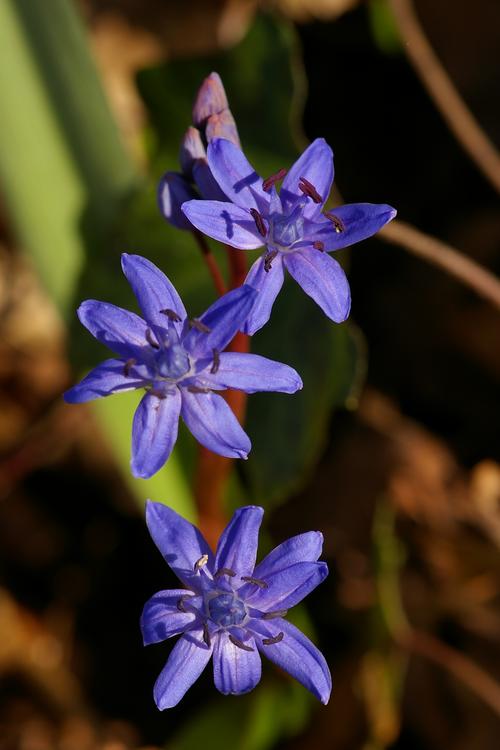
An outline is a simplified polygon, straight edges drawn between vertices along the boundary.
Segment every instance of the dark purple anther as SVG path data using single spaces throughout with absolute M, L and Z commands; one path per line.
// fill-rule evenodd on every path
M 262 589 L 264 589 L 268 588 L 268 584 L 264 581 L 253 577 L 251 576 L 243 576 L 242 575 L 241 580 L 255 585 Z
M 234 645 L 243 650 L 251 652 L 255 650 L 251 647 L 245 644 L 239 639 L 231 634 L 228 635 L 229 639 Z
M 235 571 L 229 568 L 221 568 L 215 573 L 214 578 L 216 579 L 223 576 L 224 575 L 226 575 L 230 577 L 234 577 L 236 575 Z
M 206 645 L 210 648 L 211 644 L 211 640 L 209 630 L 206 621 L 203 625 L 203 639 Z
M 284 634 L 285 633 L 281 632 L 276 635 L 276 636 L 268 638 L 262 639 L 262 643 L 267 646 L 272 645 L 278 643 L 283 640 Z
M 209 560 L 208 554 L 204 554 L 195 562 L 194 567 L 194 571 L 197 572 L 208 563 L 208 558 Z
M 270 620 L 280 618 L 286 617 L 288 610 L 280 610 L 282 611 L 267 612 L 262 615 L 262 619 L 266 620 Z
M 187 387 L 188 392 L 196 394 L 205 394 L 210 392 L 210 389 L 205 387 L 201 387 L 192 385 Z
M 313 242 L 313 247 L 318 250 L 322 252 L 324 252 L 324 243 L 321 241 L 318 240 Z
M 168 309 L 163 309 L 159 312 L 167 316 L 170 321 L 175 322 L 181 322 L 181 318 L 174 310 L 166 308 Z
M 345 231 L 345 226 L 341 219 L 340 219 L 331 212 L 327 212 L 323 215 L 330 221 L 331 221 L 334 226 L 336 233 L 340 233 Z
M 132 367 L 137 363 L 136 359 L 132 358 L 130 358 L 125 362 L 123 370 L 125 376 L 128 377 L 130 376 L 130 371 Z
M 154 396 L 161 400 L 163 400 L 167 398 L 166 393 L 154 387 L 153 387 L 149 389 L 149 393 Z
M 215 374 L 218 372 L 220 365 L 220 354 L 218 350 L 214 348 L 212 351 L 213 351 L 213 363 L 211 368 L 210 371 L 211 374 Z
M 271 270 L 272 266 L 272 261 L 276 258 L 278 254 L 278 250 L 274 250 L 269 252 L 268 252 L 264 258 L 264 271 L 267 273 Z
M 257 229 L 262 237 L 266 237 L 267 231 L 262 217 L 258 210 L 254 208 L 250 208 L 250 212 L 255 222 Z
M 262 187 L 265 192 L 269 192 L 273 185 L 284 178 L 287 173 L 287 168 L 281 168 L 278 172 L 268 177 L 267 179 L 263 180 Z
M 210 328 L 200 321 L 201 320 L 195 319 L 190 319 L 188 323 L 189 327 L 190 328 L 194 328 L 200 332 L 205 333 L 210 333 Z
M 323 200 L 312 183 L 305 178 L 300 176 L 299 184 L 298 186 L 302 193 L 307 196 L 311 198 L 315 203 L 319 204 L 323 202 Z
M 155 349 L 159 349 L 160 348 L 159 344 L 155 341 L 152 335 L 151 329 L 147 328 L 145 333 L 145 337 L 150 346 Z

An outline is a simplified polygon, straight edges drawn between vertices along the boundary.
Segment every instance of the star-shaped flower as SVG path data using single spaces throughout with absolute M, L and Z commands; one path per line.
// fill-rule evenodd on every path
M 107 360 L 94 369 L 77 385 L 65 393 L 65 400 L 70 403 L 79 403 L 123 391 L 146 388 L 146 392 L 135 413 L 132 431 L 132 473 L 137 477 L 148 478 L 158 471 L 168 458 L 177 439 L 179 414 L 199 442 L 214 452 L 224 456 L 246 458 L 251 446 L 250 441 L 227 404 L 217 391 L 232 388 L 251 393 L 262 391 L 294 392 L 302 387 L 302 381 L 293 368 L 253 354 L 222 352 L 243 324 L 255 301 L 256 291 L 246 284 L 218 299 L 199 319 L 189 319 L 178 293 L 165 275 L 151 262 L 139 256 L 123 254 L 122 260 L 123 271 L 135 294 L 144 317 L 105 302 L 86 300 L 78 309 L 79 320 L 100 342 L 105 344 L 119 357 Z
M 157 592 L 145 605 L 141 619 L 141 626 L 145 646 L 181 634 L 154 686 L 155 701 L 160 710 L 175 706 L 200 675 L 212 656 L 215 687 L 224 694 L 242 694 L 254 689 L 261 677 L 261 653 L 294 677 L 324 703 L 328 702 L 331 690 L 331 677 L 325 659 L 316 647 L 294 626 L 284 619 L 288 610 L 299 602 L 328 576 L 327 564 L 317 561 L 321 553 L 323 538 L 320 532 L 304 533 L 283 542 L 256 566 L 258 535 L 264 509 L 254 506 L 243 507 L 236 511 L 221 537 L 214 555 L 197 528 L 163 504 L 148 502 L 145 518 L 152 537 L 167 563 L 181 581 L 184 588 Z
M 327 254 L 358 242 L 372 235 L 395 216 L 396 212 L 391 206 L 365 203 L 343 205 L 332 211 L 322 212 L 333 182 L 333 152 L 324 139 L 318 138 L 308 147 L 287 173 L 284 169 L 265 180 L 260 177 L 237 146 L 226 139 L 214 139 L 208 146 L 208 162 L 212 175 L 230 202 L 215 200 L 188 200 L 181 208 L 192 224 L 210 237 L 240 249 L 254 249 L 265 245 L 265 253 L 251 267 L 246 282 L 261 292 L 243 330 L 252 335 L 268 321 L 274 301 L 284 281 L 284 267 L 330 318 L 337 323 L 346 320 L 350 309 L 350 291 L 346 276 L 339 263 Z M 276 183 L 283 179 L 280 193 L 276 189 Z

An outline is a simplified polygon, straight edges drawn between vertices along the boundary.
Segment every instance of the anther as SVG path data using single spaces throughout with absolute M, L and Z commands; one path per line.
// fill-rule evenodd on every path
M 209 560 L 208 554 L 204 554 L 198 559 L 194 565 L 194 572 L 197 572 L 208 563 L 208 558 Z
M 276 258 L 278 254 L 278 250 L 274 250 L 272 251 L 267 253 L 265 257 L 264 258 L 264 271 L 267 273 L 271 270 L 272 266 L 272 261 Z
M 322 252 L 324 252 L 324 243 L 320 241 L 316 241 L 313 243 L 313 247 L 318 250 Z
M 197 394 L 205 394 L 210 392 L 210 388 L 201 387 L 192 385 L 187 387 L 187 390 L 192 393 Z
M 149 393 L 154 396 L 155 396 L 160 399 L 163 400 L 167 398 L 167 394 L 164 392 L 160 390 L 158 390 L 153 387 L 149 389 Z
M 229 639 L 234 645 L 243 650 L 251 652 L 255 650 L 251 647 L 245 644 L 239 639 L 231 634 L 228 635 Z
M 267 233 L 267 230 L 262 217 L 258 210 L 254 208 L 250 208 L 250 212 L 253 218 L 257 228 L 262 237 L 266 237 Z
M 123 372 L 125 377 L 129 377 L 131 368 L 137 363 L 137 359 L 131 358 L 126 361 L 124 365 Z
M 276 636 L 268 638 L 262 639 L 262 643 L 267 646 L 272 645 L 278 643 L 283 640 L 284 636 L 284 632 L 279 632 Z
M 307 196 L 311 198 L 317 205 L 323 202 L 323 200 L 312 183 L 305 178 L 300 176 L 299 184 L 298 186 L 302 193 Z
M 255 585 L 262 589 L 264 589 L 268 588 L 268 584 L 264 581 L 260 579 L 255 578 L 251 576 L 244 576 L 240 578 L 242 579 L 241 580 Z
M 222 575 L 226 575 L 230 577 L 234 577 L 236 574 L 234 570 L 227 568 L 221 568 L 215 573 L 214 578 L 218 578 L 224 576 Z
M 327 212 L 323 215 L 330 221 L 331 221 L 334 226 L 336 233 L 340 233 L 345 231 L 345 226 L 341 219 L 340 219 L 331 212 Z
M 278 172 L 268 177 L 267 179 L 263 180 L 262 187 L 265 192 L 267 192 L 271 189 L 274 184 L 284 178 L 287 173 L 287 169 L 281 168 Z
M 147 328 L 145 334 L 145 338 L 152 348 L 158 349 L 160 348 L 159 344 L 155 341 L 152 334 L 151 329 Z
M 220 354 L 218 350 L 214 348 L 212 351 L 213 353 L 213 363 L 211 368 L 210 371 L 211 374 L 215 374 L 218 372 L 220 365 Z
M 261 617 L 261 619 L 268 620 L 276 619 L 278 618 L 282 618 L 286 616 L 288 611 L 286 610 L 280 610 L 282 611 L 277 611 L 264 613 Z
M 200 332 L 205 333 L 210 333 L 210 328 L 204 324 L 204 323 L 197 319 L 190 319 L 188 323 L 189 327 L 190 328 L 194 328 Z
M 168 317 L 168 319 L 174 322 L 181 322 L 181 318 L 174 310 L 167 308 L 165 309 L 160 310 L 160 312 Z
M 203 639 L 208 648 L 209 647 L 211 646 L 211 640 L 209 631 L 207 623 L 203 623 Z
M 188 611 L 185 609 L 184 602 L 184 597 L 181 597 L 177 602 L 177 609 L 181 612 L 185 613 Z

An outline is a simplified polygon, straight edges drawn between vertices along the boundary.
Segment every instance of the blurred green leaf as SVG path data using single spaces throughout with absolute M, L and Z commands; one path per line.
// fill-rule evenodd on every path
M 397 28 L 391 8 L 387 0 L 369 0 L 367 7 L 370 25 L 375 44 L 377 45 L 381 52 L 389 55 L 399 53 L 402 49 L 401 38 Z

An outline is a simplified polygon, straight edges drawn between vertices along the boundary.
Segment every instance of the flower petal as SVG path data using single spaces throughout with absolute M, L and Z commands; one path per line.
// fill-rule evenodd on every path
M 182 204 L 186 201 L 197 198 L 197 194 L 185 177 L 175 172 L 168 172 L 164 174 L 159 183 L 157 191 L 157 200 L 160 211 L 166 220 L 175 227 L 181 229 L 192 229 L 191 225 L 181 210 Z
M 178 293 L 165 274 L 156 266 L 144 257 L 123 253 L 121 259 L 123 271 L 132 289 L 144 316 L 149 325 L 164 330 L 172 323 L 180 333 L 182 327 L 182 323 L 187 316 L 185 308 Z M 181 318 L 180 322 L 172 322 L 162 310 L 171 310 Z
M 145 365 L 133 365 L 129 366 L 122 360 L 108 359 L 94 368 L 83 378 L 81 382 L 64 393 L 64 400 L 68 403 L 83 403 L 98 398 L 107 396 L 114 393 L 141 388 L 150 381 L 148 370 Z
M 333 181 L 334 174 L 333 163 L 333 151 L 323 138 L 316 138 L 301 155 L 288 172 L 283 181 L 280 195 L 286 214 L 299 197 L 301 199 L 305 196 L 299 188 L 299 179 L 304 178 L 311 183 L 322 198 L 322 203 L 318 204 L 309 199 L 304 210 L 304 216 L 311 218 L 319 213 L 329 195 Z
M 250 440 L 239 424 L 230 408 L 221 396 L 211 393 L 192 393 L 183 388 L 181 414 L 188 428 L 197 440 L 210 450 L 223 456 L 246 459 L 251 447 Z
M 395 217 L 397 212 L 390 205 L 380 204 L 360 203 L 358 204 L 348 204 L 337 207 L 328 212 L 339 220 L 344 227 L 343 231 L 336 231 L 335 226 L 332 222 L 323 216 L 318 217 L 306 227 L 307 238 L 311 244 L 317 239 L 324 244 L 324 248 L 327 252 L 340 249 L 349 246 L 372 236 L 381 228 Z
M 96 339 L 107 346 L 119 355 L 125 358 L 141 358 L 143 350 L 146 346 L 146 332 L 147 326 L 144 320 L 134 313 L 112 304 L 94 300 L 87 300 L 78 307 L 77 314 L 81 322 Z
M 325 562 L 299 562 L 268 575 L 262 579 L 267 583 L 267 588 L 257 588 L 254 593 L 250 593 L 246 598 L 251 606 L 265 612 L 291 609 L 324 580 L 328 574 L 328 568 Z
M 202 232 L 212 238 L 236 248 L 243 249 L 254 249 L 263 246 L 263 239 L 257 229 L 254 221 L 246 209 L 226 202 L 214 200 L 190 200 L 182 205 L 182 210 L 192 224 Z
M 255 354 L 227 352 L 221 354 L 219 358 L 219 364 L 216 374 L 206 370 L 197 380 L 202 381 L 210 388 L 221 389 L 233 388 L 250 393 L 266 391 L 293 393 L 302 388 L 303 384 L 301 378 L 294 369 L 286 365 Z
M 237 206 L 248 209 L 255 208 L 266 213 L 269 206 L 269 196 L 262 188 L 262 179 L 247 160 L 242 150 L 231 142 L 221 138 L 216 138 L 209 143 L 207 151 L 207 158 L 211 171 L 222 190 L 229 200 Z
M 167 663 L 157 679 L 154 688 L 154 696 L 157 707 L 161 710 L 177 705 L 187 691 L 201 674 L 212 656 L 212 647 L 208 647 L 203 641 L 203 631 L 199 630 L 182 635 L 170 653 Z
M 184 336 L 182 342 L 185 349 L 196 359 L 207 358 L 212 358 L 214 349 L 220 352 L 227 346 L 244 323 L 254 305 L 257 294 L 256 290 L 246 284 L 227 293 L 221 297 L 213 304 L 208 309 L 199 319 L 202 324 L 208 328 L 208 333 L 193 327 Z
M 222 534 L 218 543 L 215 561 L 215 569 L 227 568 L 235 571 L 238 576 L 251 576 L 254 570 L 258 545 L 258 535 L 264 512 L 263 508 L 256 506 L 247 506 L 237 509 L 234 513 L 230 522 Z
M 294 564 L 300 562 L 316 562 L 321 554 L 323 543 L 323 535 L 317 531 L 312 531 L 297 535 L 285 541 L 275 548 L 259 563 L 255 569 L 254 574 L 256 578 L 265 578 Z
M 251 621 L 250 627 L 267 638 L 276 638 L 281 632 L 285 636 L 279 642 L 266 646 L 258 637 L 254 638 L 259 650 L 279 667 L 287 672 L 317 697 L 323 704 L 327 704 L 330 696 L 332 685 L 330 672 L 325 659 L 321 653 L 303 633 L 290 623 L 283 619 L 279 618 L 269 621 Z
M 174 388 L 165 398 L 161 398 L 149 392 L 144 395 L 136 410 L 133 421 L 132 434 L 132 448 L 131 471 L 134 476 L 140 478 L 149 478 L 161 468 L 169 457 L 177 438 L 178 428 L 178 422 L 181 406 L 181 396 L 178 388 Z
M 192 625 L 196 617 L 193 611 L 181 611 L 178 607 L 179 600 L 184 599 L 186 603 L 186 608 L 195 606 L 200 607 L 203 601 L 201 597 L 193 595 L 192 591 L 179 589 L 177 590 L 166 590 L 158 592 L 151 597 L 144 606 L 140 622 L 144 645 L 148 645 L 165 640 L 182 632 Z
M 195 526 L 164 504 L 148 501 L 146 507 L 146 522 L 152 538 L 168 565 L 179 579 L 187 586 L 197 591 L 202 591 L 203 587 L 200 581 L 200 574 L 195 571 L 195 563 L 206 555 L 208 556 L 207 567 L 209 571 L 214 572 L 214 557 L 207 543 L 200 532 Z
M 266 272 L 264 268 L 264 257 L 262 256 L 254 262 L 246 278 L 245 283 L 253 287 L 260 292 L 251 311 L 242 329 L 244 333 L 252 335 L 266 324 L 270 317 L 272 308 L 275 300 L 284 282 L 284 273 L 282 260 L 282 256 L 280 253 L 272 262 L 270 270 Z
M 201 197 L 206 200 L 219 201 L 225 202 L 227 199 L 215 180 L 211 172 L 206 159 L 199 159 L 193 166 L 193 178 L 198 188 Z M 246 218 L 248 219 L 248 214 Z
M 284 260 L 286 268 L 307 294 L 314 299 L 328 317 L 338 323 L 344 321 L 348 316 L 350 309 L 350 290 L 346 276 L 340 264 L 327 254 L 318 250 L 313 249 L 294 252 L 286 256 Z
M 261 659 L 253 638 L 245 641 L 245 645 L 255 650 L 249 651 L 240 648 L 230 641 L 228 631 L 222 631 L 217 638 L 213 656 L 214 680 L 216 688 L 224 695 L 247 693 L 257 685 L 261 677 Z

